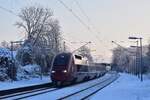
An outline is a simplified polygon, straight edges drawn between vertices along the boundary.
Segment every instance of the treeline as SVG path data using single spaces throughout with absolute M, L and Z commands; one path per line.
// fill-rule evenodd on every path
M 142 49 L 143 49 L 142 56 L 142 65 L 141 62 L 140 47 L 136 48 L 131 48 L 133 47 L 127 48 L 118 47 L 113 50 L 112 66 L 113 71 L 114 70 L 117 70 L 119 72 L 125 72 L 129 73 L 136 74 L 136 75 L 142 72 L 143 73 L 150 73 L 150 45 L 146 46 L 143 46 Z
M 0 57 L 0 62 L 1 60 L 0 69 L 0 80 L 3 81 L 10 78 L 10 79 L 17 80 L 19 76 L 21 78 L 26 78 L 26 76 L 21 75 L 21 74 L 33 76 L 33 73 L 40 75 L 42 74 L 43 75 L 48 74 L 50 69 L 52 60 L 55 54 L 56 54 L 63 51 L 64 45 L 62 39 L 62 37 L 58 20 L 54 18 L 53 13 L 50 9 L 42 7 L 36 7 L 32 6 L 30 7 L 26 7 L 21 9 L 21 11 L 18 15 L 20 19 L 15 25 L 16 26 L 22 30 L 23 30 L 27 37 L 23 43 L 22 45 L 13 43 L 13 50 L 14 60 L 10 57 Z M 10 43 L 9 43 L 5 41 L 1 42 L 1 48 L 6 48 L 11 51 L 11 47 Z M 4 58 L 4 60 L 2 59 L 1 58 Z

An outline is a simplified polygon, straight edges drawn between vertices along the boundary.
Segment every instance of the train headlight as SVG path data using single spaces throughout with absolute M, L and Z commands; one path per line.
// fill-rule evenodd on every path
M 55 73 L 54 69 L 53 71 L 52 69 L 51 73 Z
M 63 70 L 63 73 L 67 73 L 67 70 Z

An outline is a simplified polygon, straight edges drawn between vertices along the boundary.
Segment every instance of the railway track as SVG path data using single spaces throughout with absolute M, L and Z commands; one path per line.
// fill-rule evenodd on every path
M 10 100 L 14 99 L 12 100 L 18 100 L 34 96 L 41 94 L 45 94 L 44 93 L 55 91 L 63 88 L 65 87 L 53 88 L 56 87 L 51 84 L 53 83 L 47 83 L 39 85 L 38 85 L 26 87 L 12 89 L 0 91 L 0 100 L 3 99 L 8 100 L 6 99 Z M 80 82 L 73 85 L 68 86 L 70 87 L 80 84 L 78 83 L 82 83 Z
M 83 89 L 77 91 L 73 93 L 63 96 L 56 98 L 59 100 L 70 100 L 70 99 L 72 100 L 87 99 L 89 98 L 94 94 L 114 81 L 118 78 L 118 74 L 116 77 L 116 75 L 112 75 L 112 77 L 107 78 L 89 86 Z M 55 88 L 51 85 L 53 84 L 49 84 L 48 86 L 48 84 L 44 87 L 39 86 L 42 88 L 39 88 L 26 91 L 19 92 L 6 95 L 0 96 L 0 100 L 15 100 L 26 99 L 31 97 L 35 97 L 39 95 L 45 94 L 46 93 L 51 94 L 52 92 L 52 94 L 56 92 L 63 91 L 63 89 L 65 89 L 80 85 L 81 84 L 77 84 L 69 86 L 66 88 L 63 87 L 59 88 Z M 17 90 L 20 91 L 22 90 Z
M 27 93 L 15 96 L 14 96 L 10 98 L 4 99 L 7 100 L 19 100 L 27 98 L 34 96 L 39 95 L 46 93 L 50 92 L 48 93 L 59 90 L 61 88 L 48 88 L 44 90 L 40 90 L 36 92 Z
M 52 86 L 50 87 L 42 88 L 33 90 L 31 91 L 32 90 L 22 92 L 17 94 L 16 93 L 8 96 L 1 97 L 0 100 L 2 99 L 9 100 L 18 100 L 28 98 L 33 96 L 40 95 L 45 93 L 49 93 L 54 91 L 63 89 L 64 87 L 63 86 L 58 88 L 51 88 L 56 86 Z M 80 84 L 78 83 L 84 83 L 89 81 L 84 81 L 86 82 L 80 82 L 73 85 L 68 85 L 68 87 L 72 87 L 78 85 Z
M 9 100 L 18 100 L 28 98 L 33 96 L 40 95 L 45 93 L 49 93 L 57 90 L 63 89 L 64 87 L 55 88 L 51 88 L 56 86 L 52 86 L 50 87 L 46 87 L 32 90 L 26 91 L 25 91 L 18 93 L 8 95 L 0 97 L 0 100 L 2 99 Z M 68 87 L 72 87 L 78 85 L 78 83 L 73 85 L 68 86 Z
M 25 87 L 11 89 L 5 90 L 1 90 L 0 93 L 0 100 L 3 99 L 15 96 L 28 93 L 35 92 L 40 90 L 44 90 L 48 88 L 53 87 L 52 83 L 45 83 L 43 84 L 37 85 Z
M 115 76 L 112 76 L 114 77 L 108 78 L 106 79 L 101 82 L 95 84 L 91 86 L 76 92 L 63 97 L 62 97 L 57 100 L 89 100 L 89 98 L 100 90 L 107 86 L 116 80 L 119 76 L 119 75 Z

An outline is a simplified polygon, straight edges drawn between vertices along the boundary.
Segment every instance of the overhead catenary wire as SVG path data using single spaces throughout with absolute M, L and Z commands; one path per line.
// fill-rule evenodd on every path
M 95 32 L 99 33 L 101 32 L 98 32 L 95 26 L 91 21 L 90 17 L 88 16 L 83 8 L 82 6 L 81 8 L 80 2 L 79 4 L 78 0 L 73 0 L 76 4 L 80 10 L 83 15 L 83 17 L 84 15 L 87 20 L 89 24 L 94 30 Z
M 82 20 L 74 11 L 65 4 L 62 0 L 58 0 L 60 4 L 61 3 L 69 12 L 71 12 L 74 17 L 85 27 L 88 31 L 93 33 L 93 32 L 90 27 L 91 26 L 89 26 L 83 21 Z M 98 41 L 101 42 L 103 41 L 99 39 L 97 35 L 95 36 Z
M 59 3 L 61 3 L 69 12 L 71 12 L 73 16 L 75 17 L 81 24 L 84 25 L 87 30 L 92 33 L 94 33 L 95 38 L 97 39 L 100 43 L 103 42 L 104 40 L 100 39 L 98 35 L 100 32 L 97 31 L 96 28 L 94 27 L 94 25 L 91 24 L 91 22 L 89 22 L 89 25 L 86 24 L 71 8 L 69 8 L 62 0 L 56 0 L 59 1 Z M 80 6 L 80 11 L 82 9 L 82 12 L 84 12 L 86 15 L 84 15 L 88 17 L 88 19 L 90 19 L 84 11 L 80 5 L 79 2 L 77 2 L 79 7 Z M 95 29 L 95 32 L 92 31 Z M 91 25 L 92 26 L 92 28 L 89 25 Z M 93 30 L 91 29 L 94 28 Z M 97 33 L 95 34 L 95 33 Z M 90 21 L 90 20 L 89 20 Z M 109 41 L 110 42 L 110 41 Z M 105 47 L 105 46 L 104 47 Z
M 73 51 L 78 48 L 73 47 L 74 43 L 71 42 L 63 37 L 59 37 L 63 39 L 65 43 L 67 43 L 70 47 L 71 45 L 71 48 L 75 49 Z M 84 43 L 89 43 L 87 42 L 81 42 Z
M 85 16 L 89 23 L 91 21 L 87 14 L 86 14 L 84 10 L 81 6 L 79 2 L 77 0 L 73 0 L 76 4 L 80 10 L 83 15 Z
M 1 6 L 0 5 L 0 9 L 9 13 L 15 16 L 19 17 L 19 15 L 11 10 L 8 9 Z M 22 41 L 25 36 L 24 37 L 20 39 Z
M 77 14 L 76 16 L 76 12 L 75 14 L 72 9 L 67 6 L 62 0 L 56 0 L 58 1 L 70 12 L 71 12 L 74 17 L 83 25 L 86 27 L 84 28 L 88 28 L 86 29 L 90 31 L 91 30 L 89 26 L 83 22 L 79 16 Z
M 83 8 L 80 3 L 78 2 L 78 0 L 73 0 L 76 4 L 80 10 L 83 16 L 85 16 L 86 19 L 87 19 L 88 23 L 92 28 L 95 31 L 94 33 L 97 33 L 95 34 L 96 38 L 98 38 L 98 40 L 100 40 L 98 35 L 102 33 L 98 31 L 94 24 L 93 23 L 89 16 L 86 14 L 85 10 Z M 110 41 L 107 41 L 107 42 L 110 42 Z M 106 40 L 105 40 L 106 41 Z
M 71 8 L 68 7 L 62 0 L 56 0 L 59 1 L 59 3 L 61 3 L 70 12 L 71 12 L 74 17 L 77 19 L 82 25 L 84 25 L 85 28 L 88 30 L 88 31 L 93 33 L 93 31 L 92 31 L 91 27 L 85 23 Z M 99 42 L 102 42 L 103 41 L 98 38 L 98 36 L 95 34 L 95 37 Z M 94 33 L 95 33 L 95 32 Z
M 12 14 L 16 16 L 18 16 L 16 13 L 11 10 L 8 9 L 1 6 L 0 5 L 0 9 L 2 9 L 2 10 Z
M 95 32 L 92 31 L 91 27 L 88 25 L 70 8 L 62 0 L 56 0 L 59 1 L 59 3 L 61 3 L 68 11 L 71 12 L 72 14 L 81 24 L 84 25 L 85 27 L 89 32 L 94 33 L 95 38 L 97 39 L 100 43 L 104 41 L 102 39 L 99 39 L 99 36 L 97 34 L 99 34 L 99 32 L 96 32 L 97 34 L 95 34 Z M 106 45 L 102 47 L 106 47 Z M 100 46 L 102 45 L 99 44 Z M 105 53 L 105 50 L 104 53 Z M 109 41 L 109 42 L 111 42 Z M 108 46 L 107 46 L 108 47 Z
M 112 43 L 113 43 L 124 50 L 128 52 L 132 52 L 130 51 L 126 48 L 117 43 L 118 42 L 112 41 Z
M 87 20 L 89 24 L 97 34 L 101 33 L 98 31 L 97 30 L 95 26 L 92 22 L 89 16 L 88 16 L 83 8 L 82 6 L 81 8 L 81 4 L 77 1 L 79 0 L 73 0 L 76 4 L 80 10 L 83 15 L 84 15 Z
M 85 16 L 86 20 L 87 18 L 88 23 L 91 27 L 93 30 L 94 31 L 96 31 L 93 33 L 96 33 L 95 36 L 97 39 L 98 40 L 101 42 L 103 40 L 99 39 L 99 36 L 97 35 L 101 34 L 97 29 L 90 18 L 86 13 L 82 6 L 81 5 L 78 1 L 79 0 L 73 0 L 76 4 L 80 10 L 83 16 Z M 108 42 L 110 42 L 109 40 Z M 106 40 L 105 39 L 105 41 L 106 41 Z

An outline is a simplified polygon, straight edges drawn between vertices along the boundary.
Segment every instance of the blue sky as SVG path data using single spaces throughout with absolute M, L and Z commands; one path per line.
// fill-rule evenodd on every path
M 96 52 L 93 52 L 93 54 L 99 55 L 103 57 L 103 58 L 107 58 L 111 56 L 111 54 L 110 49 L 111 49 L 116 46 L 111 43 L 112 40 L 118 41 L 121 45 L 126 46 L 128 46 L 134 43 L 130 43 L 128 39 L 129 36 L 141 36 L 144 38 L 143 43 L 146 45 L 150 36 L 150 27 L 149 29 L 150 23 L 150 0 L 77 0 L 83 9 L 90 19 L 89 23 L 86 18 L 80 10 L 76 4 L 74 0 L 64 0 L 62 1 L 71 8 L 83 21 L 91 27 L 92 32 L 89 32 L 77 19 L 58 2 L 58 0 L 0 0 L 0 6 L 9 9 L 18 14 L 20 12 L 20 8 L 27 6 L 35 5 L 36 6 L 40 5 L 41 6 L 51 8 L 54 13 L 54 17 L 58 19 L 60 23 L 62 32 L 64 37 L 65 38 L 69 41 L 92 41 L 91 45 L 92 49 L 96 49 Z M 1 9 L 0 10 L 0 41 L 4 40 L 8 41 L 15 40 L 19 40 L 23 38 L 24 36 L 24 32 L 16 27 L 15 25 L 14 27 L 15 22 L 20 20 L 19 18 Z M 76 48 L 81 45 L 73 44 L 73 47 Z M 121 41 L 126 41 L 124 42 L 119 42 Z M 69 42 L 68 45 L 69 47 Z

